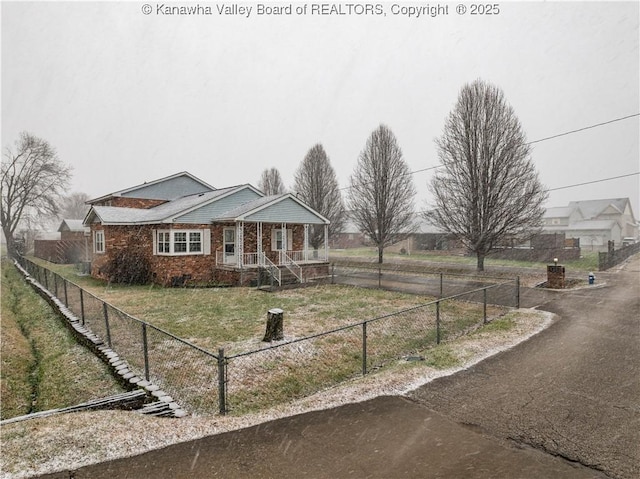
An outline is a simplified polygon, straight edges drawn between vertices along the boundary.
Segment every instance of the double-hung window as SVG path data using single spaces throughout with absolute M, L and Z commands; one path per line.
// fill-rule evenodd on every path
M 155 236 L 155 252 L 159 255 L 178 255 L 201 254 L 205 253 L 204 243 L 207 230 L 157 230 Z
M 97 253 L 104 253 L 105 251 L 105 240 L 104 231 L 100 230 L 96 230 L 94 233 L 94 252 Z
M 292 229 L 272 229 L 272 250 L 275 251 L 292 250 Z

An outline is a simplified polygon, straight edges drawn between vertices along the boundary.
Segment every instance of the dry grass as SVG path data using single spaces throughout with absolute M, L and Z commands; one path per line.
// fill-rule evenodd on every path
M 552 322 L 551 314 L 529 310 L 510 314 L 496 323 L 433 350 L 425 361 L 410 362 L 399 360 L 380 372 L 350 381 L 297 401 L 284 403 L 264 411 L 240 417 L 207 415 L 187 417 L 179 420 L 145 417 L 136 413 L 111 411 L 76 413 L 8 425 L 1 429 L 2 451 L 2 479 L 13 479 L 62 470 L 70 470 L 89 464 L 142 453 L 149 450 L 164 447 L 171 444 L 250 426 L 274 419 L 310 411 L 336 407 L 342 404 L 361 401 L 382 395 L 402 395 L 436 378 L 468 367 L 491 355 L 509 348 L 542 330 Z M 130 435 L 132 430 L 145 431 L 145 434 Z

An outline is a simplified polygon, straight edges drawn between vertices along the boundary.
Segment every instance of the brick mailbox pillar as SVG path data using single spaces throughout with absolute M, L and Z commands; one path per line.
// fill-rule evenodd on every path
M 547 287 L 555 289 L 565 289 L 565 267 L 560 265 L 547 265 L 547 277 L 548 275 L 547 283 Z
M 262 342 L 270 342 L 284 339 L 283 328 L 283 310 L 279 308 L 274 308 L 270 310 L 269 309 L 268 314 L 267 323 L 265 335 Z

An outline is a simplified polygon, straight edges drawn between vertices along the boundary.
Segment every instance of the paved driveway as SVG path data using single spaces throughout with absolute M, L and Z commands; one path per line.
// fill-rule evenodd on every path
M 560 319 L 542 333 L 511 350 L 492 357 L 466 371 L 425 385 L 407 398 L 385 397 L 324 411 L 313 412 L 170 447 L 129 458 L 42 477 L 55 478 L 304 478 L 535 478 L 640 477 L 640 256 L 636 256 L 620 273 L 599 275 L 598 282 L 607 281 L 606 287 L 551 294 L 530 291 L 522 296 L 530 303 L 560 315 Z

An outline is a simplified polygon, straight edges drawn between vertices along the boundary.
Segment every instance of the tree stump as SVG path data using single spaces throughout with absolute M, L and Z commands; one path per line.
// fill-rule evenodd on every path
M 268 311 L 268 315 L 265 335 L 262 341 L 265 342 L 271 342 L 275 340 L 281 340 L 284 338 L 283 329 L 283 310 L 279 308 L 275 308 Z

